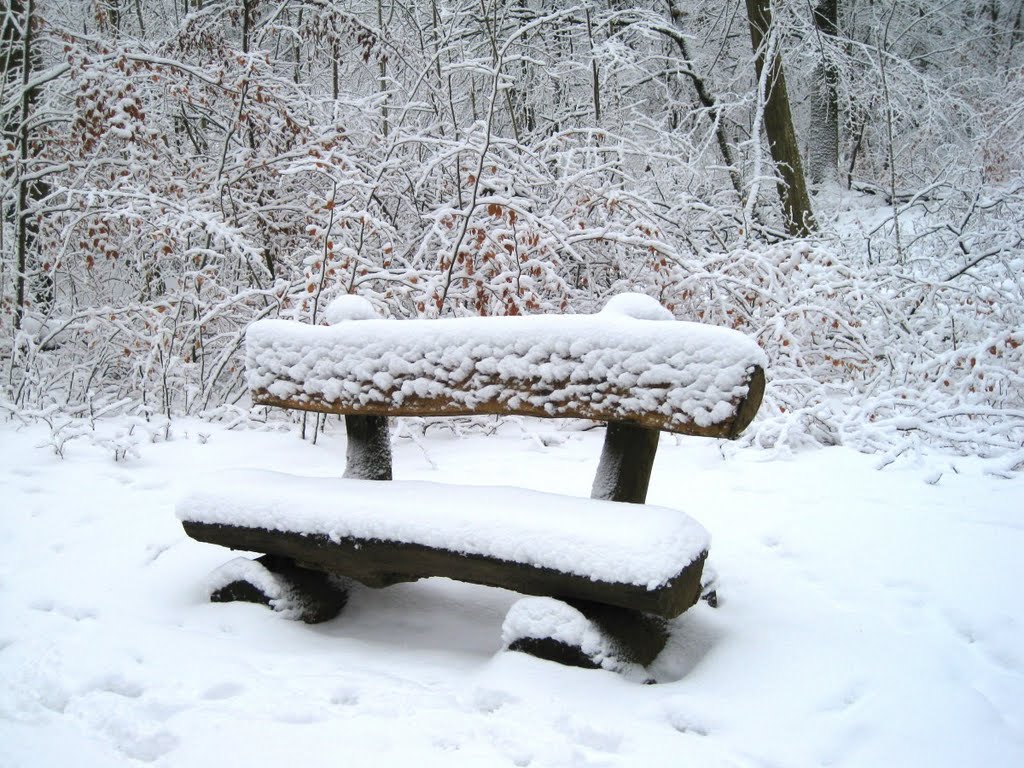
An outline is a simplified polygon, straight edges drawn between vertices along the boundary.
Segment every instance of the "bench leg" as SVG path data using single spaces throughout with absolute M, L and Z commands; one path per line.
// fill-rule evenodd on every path
M 664 648 L 669 636 L 668 624 L 663 618 L 638 611 L 585 601 L 569 600 L 568 604 L 578 609 L 609 638 L 614 642 L 620 659 L 626 662 L 638 664 L 645 667 L 652 663 Z
M 603 668 L 620 672 L 635 671 L 650 664 L 665 646 L 669 633 L 666 621 L 659 617 L 637 611 L 580 600 L 558 600 L 551 598 L 524 598 L 516 603 L 509 612 L 503 627 L 503 640 L 506 648 L 563 664 L 586 668 Z
M 276 555 L 264 555 L 254 560 L 239 558 L 226 564 L 212 574 L 209 585 L 211 602 L 251 602 L 268 606 L 288 617 L 312 624 L 327 621 L 336 617 L 347 603 L 348 590 L 343 580 L 322 572 L 300 567 L 289 558 Z
M 598 469 L 593 483 L 591 497 L 595 499 L 642 504 L 645 502 L 651 473 L 661 433 L 657 430 L 622 423 L 608 423 Z
M 346 415 L 345 419 L 347 436 L 347 456 L 344 477 L 348 478 L 372 480 L 392 480 L 392 457 L 387 416 Z

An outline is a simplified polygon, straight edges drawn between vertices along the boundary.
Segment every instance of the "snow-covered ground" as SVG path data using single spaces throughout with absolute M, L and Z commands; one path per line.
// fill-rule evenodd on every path
M 317 475 L 341 474 L 345 439 L 335 426 L 316 447 L 291 432 L 234 430 L 197 422 L 175 422 L 170 439 L 140 444 L 138 457 L 114 463 L 114 449 L 79 440 L 65 444 L 63 461 L 49 448 L 50 430 L 3 423 L 0 433 L 0 766 L 121 766 L 144 762 L 168 766 L 645 766 L 1021 766 L 1024 758 L 1024 477 L 995 478 L 984 461 L 938 455 L 899 459 L 880 470 L 881 458 L 833 448 L 787 457 L 693 438 L 663 437 L 648 501 L 686 509 L 710 530 L 721 605 L 699 604 L 678 620 L 674 640 L 650 670 L 662 683 L 645 687 L 610 673 L 566 668 L 500 649 L 500 627 L 514 594 L 437 579 L 355 594 L 341 617 L 316 627 L 287 621 L 260 606 L 206 603 L 204 579 L 234 554 L 186 539 L 173 512 L 174 501 L 197 473 L 231 467 L 254 467 Z M 395 443 L 398 478 L 507 485 L 586 496 L 600 449 L 601 432 L 558 432 L 551 423 L 530 423 L 456 440 L 445 433 Z

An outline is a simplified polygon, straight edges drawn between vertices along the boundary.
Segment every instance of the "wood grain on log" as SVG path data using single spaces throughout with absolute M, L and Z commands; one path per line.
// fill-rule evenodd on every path
M 667 414 L 657 411 L 624 413 L 604 403 L 602 393 L 595 393 L 589 402 L 576 401 L 559 403 L 550 401 L 538 406 L 525 399 L 515 403 L 506 400 L 488 399 L 486 386 L 479 387 L 472 407 L 448 397 L 424 397 L 393 392 L 384 402 L 363 402 L 359 395 L 342 392 L 332 400 L 304 395 L 290 399 L 277 397 L 264 390 L 257 389 L 252 392 L 253 404 L 300 410 L 348 415 L 401 416 L 420 416 L 511 415 L 547 418 L 575 418 L 633 425 L 638 427 L 696 436 L 735 439 L 756 415 L 764 393 L 765 375 L 761 366 L 754 366 L 751 371 L 746 394 L 731 401 L 731 416 L 709 425 L 700 425 L 677 414 Z M 526 381 L 516 385 L 534 399 L 544 393 Z M 628 395 L 628 389 L 615 389 L 614 394 L 617 401 Z

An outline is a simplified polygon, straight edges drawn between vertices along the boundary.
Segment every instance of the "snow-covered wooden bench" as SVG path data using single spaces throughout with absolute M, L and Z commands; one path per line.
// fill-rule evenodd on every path
M 234 561 L 214 577 L 212 599 L 254 599 L 311 621 L 334 617 L 345 603 L 343 577 L 376 587 L 438 575 L 532 594 L 511 609 L 503 628 L 506 646 L 565 663 L 608 667 L 650 663 L 665 644 L 665 623 L 697 602 L 709 538 L 702 527 L 682 512 L 643 504 L 660 432 L 734 438 L 754 417 L 764 391 L 764 355 L 755 343 L 735 331 L 676 321 L 651 298 L 630 294 L 616 297 L 597 315 L 391 321 L 374 318 L 370 304 L 350 296 L 330 307 L 331 326 L 311 326 L 283 321 L 262 321 L 251 326 L 246 337 L 248 381 L 255 403 L 345 415 L 349 438 L 345 478 L 313 478 L 252 471 L 229 473 L 197 486 L 177 506 L 186 532 L 194 539 L 267 555 L 255 561 Z M 590 500 L 518 489 L 391 481 L 392 473 L 387 417 L 448 415 L 501 414 L 581 418 L 607 422 L 606 438 Z

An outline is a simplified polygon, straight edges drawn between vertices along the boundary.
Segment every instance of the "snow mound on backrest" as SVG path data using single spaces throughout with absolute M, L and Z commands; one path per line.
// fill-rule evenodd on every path
M 324 317 L 329 324 L 334 325 L 345 321 L 378 319 L 378 316 L 372 304 L 367 299 L 356 295 L 344 294 L 337 297 L 329 303 L 324 312 Z
M 653 298 L 644 294 L 634 293 L 623 293 L 612 297 L 601 310 L 601 314 L 614 315 L 620 315 L 636 319 L 658 321 L 670 321 L 675 319 L 672 313 Z

